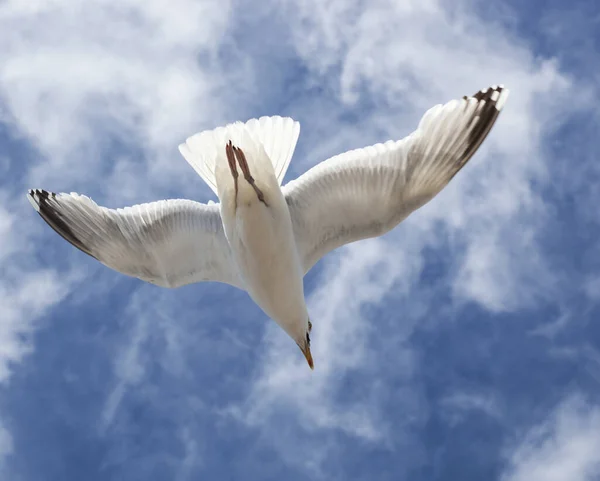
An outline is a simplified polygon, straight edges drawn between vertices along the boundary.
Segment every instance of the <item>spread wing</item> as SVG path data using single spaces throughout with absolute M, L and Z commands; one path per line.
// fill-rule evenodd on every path
M 474 95 L 433 107 L 425 113 L 417 129 L 406 138 L 351 151 L 333 157 L 317 165 L 300 177 L 284 186 L 283 190 L 290 212 L 298 250 L 306 273 L 325 254 L 338 247 L 357 240 L 377 236 L 387 232 L 439 193 L 475 153 L 491 129 L 508 96 L 508 90 L 500 86 L 493 86 Z
M 99 206 L 89 198 L 80 194 L 52 193 L 37 189 L 28 191 L 28 198 L 43 219 L 59 234 L 77 248 L 118 272 L 164 287 L 176 287 L 201 281 L 217 281 L 243 288 L 230 252 L 230 248 L 224 234 L 218 204 L 203 204 L 189 200 L 164 200 L 115 210 Z

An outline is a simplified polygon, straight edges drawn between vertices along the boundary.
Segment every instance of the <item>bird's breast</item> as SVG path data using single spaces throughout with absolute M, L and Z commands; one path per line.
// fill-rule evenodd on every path
M 226 227 L 234 258 L 251 297 L 267 314 L 278 322 L 291 312 L 304 307 L 303 276 L 295 244 L 290 216 L 281 192 L 265 189 L 265 203 L 259 200 L 253 192 L 244 193 L 238 197 L 235 210 Z

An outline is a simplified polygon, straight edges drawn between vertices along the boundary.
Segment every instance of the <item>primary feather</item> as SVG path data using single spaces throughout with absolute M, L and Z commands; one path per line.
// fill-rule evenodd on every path
M 218 204 L 207 205 L 188 200 L 166 200 L 119 209 L 110 209 L 99 206 L 88 197 L 77 194 L 56 194 L 38 189 L 28 191 L 28 199 L 46 222 L 60 235 L 76 247 L 116 271 L 165 287 L 175 287 L 202 281 L 217 281 L 244 288 L 232 259 L 230 249 L 224 235 Z
M 354 241 L 383 234 L 397 225 L 411 213 L 433 198 L 469 160 L 487 136 L 506 100 L 509 91 L 502 86 L 495 86 L 471 96 L 433 107 L 425 114 L 416 130 L 406 138 L 351 151 L 333 157 L 315 166 L 303 175 L 284 186 L 283 190 L 290 211 L 298 250 L 306 273 L 322 257 L 333 249 Z

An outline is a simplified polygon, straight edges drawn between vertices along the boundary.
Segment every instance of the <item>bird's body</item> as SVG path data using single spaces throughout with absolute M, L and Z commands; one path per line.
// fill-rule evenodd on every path
M 495 86 L 471 96 L 433 107 L 424 115 L 417 130 L 404 139 L 346 152 L 317 165 L 301 177 L 281 187 L 299 135 L 299 124 L 290 118 L 264 117 L 199 133 L 189 138 L 179 147 L 183 156 L 218 196 L 220 203 L 203 204 L 186 200 L 166 200 L 116 210 L 100 207 L 87 197 L 76 194 L 56 194 L 37 189 L 29 191 L 28 197 L 34 207 L 52 228 L 72 244 L 115 270 L 164 287 L 172 287 L 207 280 L 227 283 L 247 291 L 253 300 L 293 338 L 313 368 L 309 334 L 312 327 L 304 297 L 303 276 L 327 252 L 347 243 L 385 233 L 435 196 L 470 159 L 490 131 L 507 98 L 508 90 Z
M 247 292 L 269 317 L 276 320 L 293 339 L 299 337 L 308 331 L 308 314 L 304 297 L 303 280 L 304 275 L 296 247 L 289 210 L 276 177 L 270 160 L 266 153 L 249 138 L 242 138 L 239 142 L 241 152 L 248 152 L 248 164 L 256 186 L 263 195 L 261 201 L 252 185 L 240 174 L 235 183 L 226 159 L 218 155 L 216 159 L 216 180 L 218 195 L 221 200 L 221 216 L 232 254 Z

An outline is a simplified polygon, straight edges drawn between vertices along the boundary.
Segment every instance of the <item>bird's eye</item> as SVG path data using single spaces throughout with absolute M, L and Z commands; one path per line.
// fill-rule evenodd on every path
M 310 337 L 308 331 L 306 335 L 307 344 L 310 346 Z

